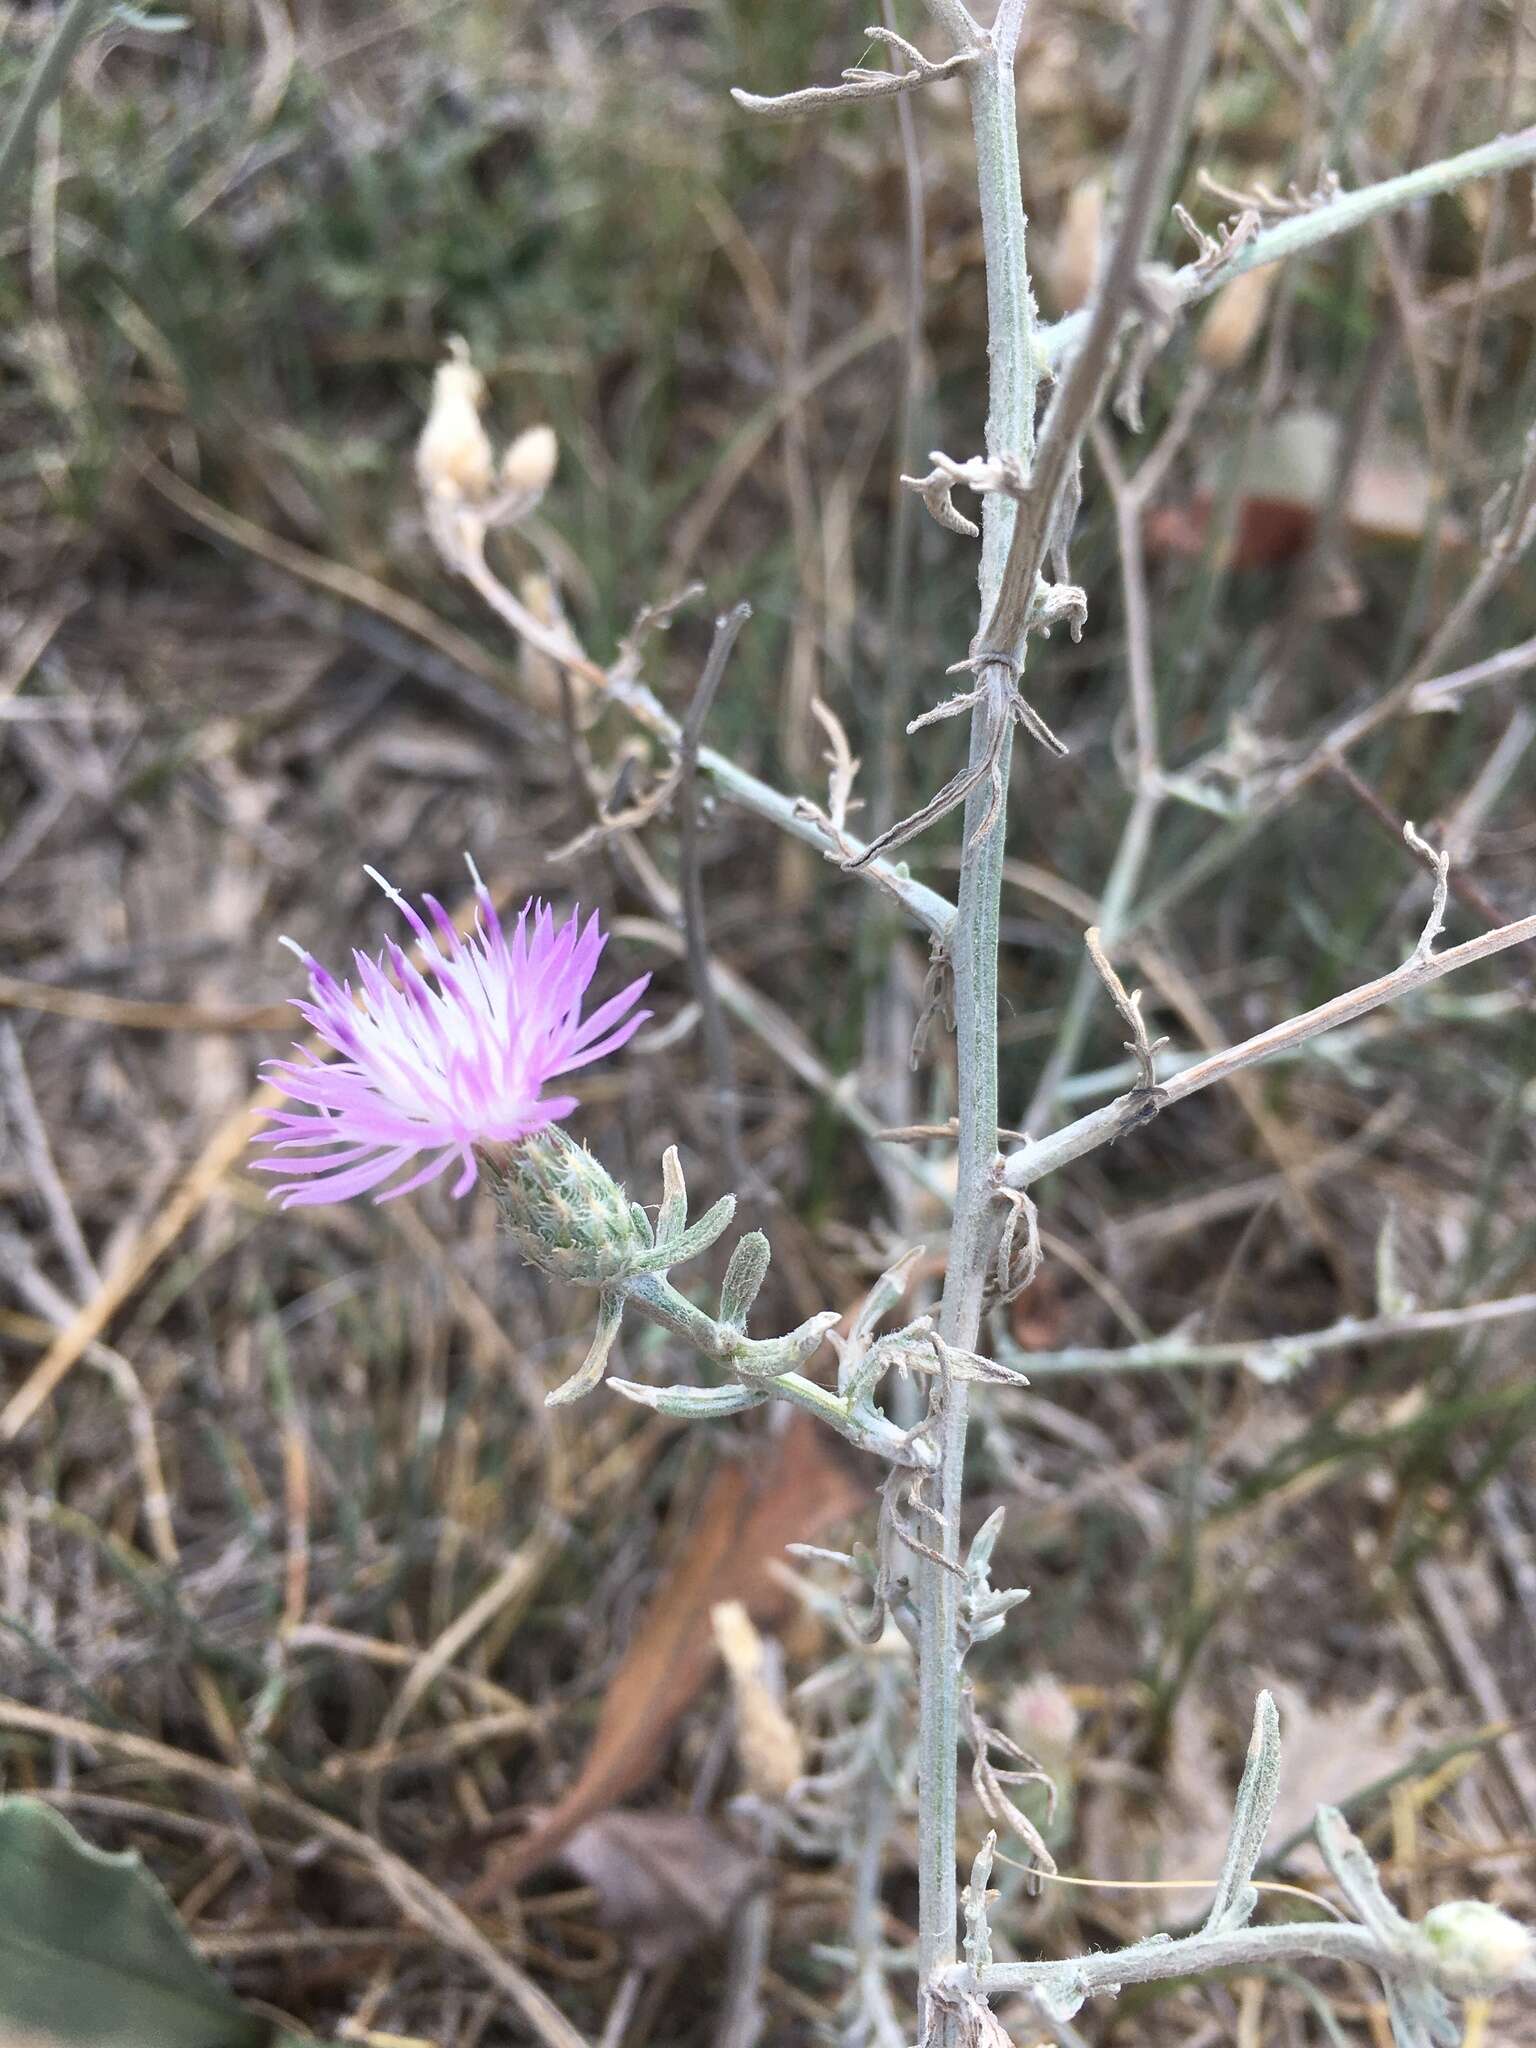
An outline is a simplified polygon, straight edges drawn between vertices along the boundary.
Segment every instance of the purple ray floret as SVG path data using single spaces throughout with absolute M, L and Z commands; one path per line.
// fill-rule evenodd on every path
M 418 943 L 425 973 L 392 940 L 378 960 L 354 953 L 358 986 L 338 981 L 303 949 L 287 941 L 309 970 L 312 997 L 293 1004 L 338 1058 L 326 1062 L 299 1046 L 297 1059 L 267 1062 L 264 1078 L 303 1109 L 266 1111 L 271 1126 L 255 1140 L 273 1155 L 253 1162 L 257 1170 L 294 1176 L 271 1190 L 287 1206 L 339 1202 L 374 1189 L 407 1166 L 418 1169 L 373 1199 L 386 1200 L 413 1190 L 458 1165 L 452 1193 L 462 1197 L 476 1180 L 475 1146 L 482 1143 L 516 1143 L 577 1108 L 575 1095 L 542 1096 L 545 1085 L 622 1047 L 651 1013 L 635 1007 L 650 978 L 640 977 L 583 1019 L 581 1007 L 606 942 L 595 911 L 583 925 L 578 909 L 558 927 L 547 903 L 529 900 L 509 937 L 472 862 L 478 913 L 474 928 L 461 938 L 436 899 L 425 897 L 431 925 L 378 873 L 366 870 L 402 913 Z

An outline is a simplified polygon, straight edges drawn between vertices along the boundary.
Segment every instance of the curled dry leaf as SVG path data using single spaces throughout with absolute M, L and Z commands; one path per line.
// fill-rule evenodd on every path
M 757 1623 L 771 1622 L 788 1612 L 791 1597 L 775 1571 L 788 1544 L 814 1540 L 867 1505 L 869 1485 L 813 1418 L 798 1413 L 756 1460 L 722 1463 L 701 1501 L 676 1505 L 669 1530 L 677 1562 L 652 1602 L 608 1687 L 591 1748 L 573 1785 L 524 1840 L 499 1856 L 467 1896 L 470 1904 L 517 1884 L 553 1858 L 583 1824 L 632 1795 L 656 1775 L 673 1732 L 714 1668 L 716 1655 L 709 1616 L 721 1601 L 739 1600 Z

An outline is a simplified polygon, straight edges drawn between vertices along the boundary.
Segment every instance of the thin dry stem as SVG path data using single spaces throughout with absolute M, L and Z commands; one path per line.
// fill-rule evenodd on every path
M 973 48 L 964 48 L 939 61 L 930 61 L 917 47 L 893 31 L 878 25 L 864 29 L 867 38 L 884 44 L 908 64 L 906 70 L 876 70 L 860 66 L 844 69 L 839 85 L 807 87 L 781 95 L 764 96 L 733 87 L 731 97 L 744 111 L 769 120 L 793 120 L 829 111 L 839 112 L 854 104 L 897 97 L 926 84 L 937 83 L 976 62 L 981 53 Z

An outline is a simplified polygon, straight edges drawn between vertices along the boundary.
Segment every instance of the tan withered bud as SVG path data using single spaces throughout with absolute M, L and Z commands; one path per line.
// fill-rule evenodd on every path
M 803 1774 L 804 1758 L 800 1737 L 768 1680 L 763 1642 L 741 1601 L 717 1603 L 710 1612 L 716 1642 L 731 1681 L 736 1715 L 736 1747 L 742 1771 L 750 1790 L 763 1799 L 780 1802 Z
M 1080 309 L 1091 297 L 1096 279 L 1105 208 L 1105 187 L 1102 178 L 1091 177 L 1081 180 L 1068 195 L 1056 238 L 1048 275 L 1060 313 L 1067 314 Z
M 1262 328 L 1278 266 L 1269 265 L 1242 273 L 1230 281 L 1216 295 L 1199 331 L 1195 354 L 1207 368 L 1221 373 L 1238 367 Z
M 465 343 L 457 339 L 450 343 L 450 356 L 435 371 L 430 410 L 416 449 L 417 477 L 423 492 L 440 499 L 475 502 L 488 497 L 494 477 L 494 456 L 479 415 L 486 396 L 484 381 L 470 361 Z
M 591 678 L 581 671 L 568 671 L 562 679 L 560 666 L 525 639 L 518 648 L 519 674 L 525 698 L 536 711 L 552 720 L 562 718 L 568 700 L 579 728 L 585 730 L 594 724 L 602 708 Z M 519 579 L 516 590 L 521 603 L 544 626 L 569 630 L 556 585 L 543 570 L 530 570 Z
M 537 497 L 547 489 L 556 471 L 559 449 L 555 430 L 546 423 L 527 428 L 513 440 L 506 450 L 501 464 L 501 485 L 504 490 Z

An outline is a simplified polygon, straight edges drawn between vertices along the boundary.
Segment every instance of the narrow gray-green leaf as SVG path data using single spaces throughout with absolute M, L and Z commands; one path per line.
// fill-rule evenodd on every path
M 760 1290 L 769 1267 L 771 1254 L 769 1242 L 762 1231 L 752 1231 L 742 1237 L 732 1253 L 722 1284 L 720 1303 L 722 1321 L 736 1330 L 744 1330 L 750 1310 Z
M 1222 1932 L 1246 1926 L 1258 1901 L 1251 1881 L 1271 1820 L 1279 1787 L 1280 1737 L 1278 1712 L 1272 1695 L 1266 1690 L 1258 1695 L 1248 1753 L 1238 1792 L 1223 1866 L 1205 1926 L 1206 1932 Z
M 687 1261 L 712 1246 L 728 1227 L 734 1214 L 736 1199 L 734 1195 L 722 1196 L 697 1222 L 665 1241 L 658 1229 L 658 1252 L 641 1264 L 647 1269 L 653 1264 L 660 1264 L 658 1253 L 665 1248 L 667 1266 Z
M 765 1392 L 739 1386 L 702 1387 L 696 1386 L 660 1387 L 613 1378 L 609 1383 L 611 1389 L 628 1399 L 663 1414 L 687 1420 L 717 1419 L 730 1416 L 760 1405 L 771 1397 Z
M 1411 1923 L 1402 1915 L 1385 1893 L 1373 1861 L 1340 1812 L 1329 1805 L 1318 1808 L 1314 1823 L 1314 1833 L 1325 1862 L 1359 1920 L 1389 1944 L 1402 1941 L 1413 1933 Z
M 567 1405 L 593 1391 L 602 1380 L 609 1354 L 622 1322 L 624 1302 L 622 1294 L 615 1290 L 605 1292 L 600 1296 L 598 1322 L 587 1356 L 574 1375 L 546 1395 L 546 1406 Z

